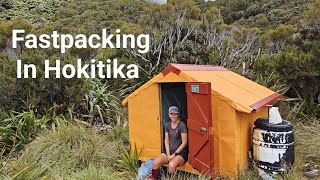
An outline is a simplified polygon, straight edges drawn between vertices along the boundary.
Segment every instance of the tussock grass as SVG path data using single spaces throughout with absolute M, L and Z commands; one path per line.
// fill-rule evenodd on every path
M 320 152 L 319 154 L 320 146 L 320 121 L 312 121 L 307 124 L 299 123 L 298 122 L 294 123 L 295 138 L 296 148 L 296 152 L 303 161 L 308 162 L 314 163 L 319 165 L 320 163 Z
M 202 175 L 196 175 L 185 172 L 179 171 L 175 171 L 177 172 L 173 175 L 173 179 L 178 180 L 191 180 L 189 179 L 196 180 L 209 180 L 210 178 L 206 176 Z
M 71 174 L 70 177 L 67 177 L 66 180 L 111 180 L 120 179 L 120 178 L 112 169 L 108 168 L 98 168 L 94 165 L 91 165 L 90 163 L 89 167 L 81 171 Z
M 12 178 L 17 179 L 41 179 L 39 178 L 51 179 L 134 179 L 138 168 L 136 163 L 138 158 L 138 152 L 132 154 L 132 151 L 124 145 L 120 150 L 118 145 L 127 139 L 127 124 L 119 123 L 111 130 L 106 134 L 100 134 L 96 133 L 91 129 L 78 125 L 62 123 L 58 123 L 58 126 L 52 130 L 46 130 L 34 141 L 27 145 L 25 150 L 21 156 L 15 161 L 8 166 L 7 171 Z M 310 168 L 315 167 L 315 165 L 320 164 L 320 159 L 318 151 L 320 148 L 320 122 L 315 119 L 306 123 L 296 119 L 291 119 L 294 125 L 295 137 L 295 148 L 296 157 L 295 166 L 286 172 L 281 176 L 277 176 L 277 179 L 283 180 L 304 179 L 303 172 L 308 171 L 308 168 L 302 167 L 306 163 L 311 163 Z M 239 173 L 238 179 L 241 180 L 261 179 L 256 171 L 247 170 Z M 193 179 L 208 179 L 204 176 L 199 176 L 179 171 L 174 175 L 174 179 L 180 180 Z M 217 177 L 214 179 L 227 179 L 229 178 Z
M 238 176 L 238 180 L 250 180 L 259 179 L 259 176 L 257 171 L 255 170 L 244 170 L 246 171 L 239 172 Z
M 294 167 L 286 172 L 285 172 L 281 175 L 273 175 L 274 179 L 279 180 L 302 180 L 303 178 L 301 174 L 299 172 L 296 166 Z M 262 178 L 261 178 L 256 170 L 247 170 L 240 172 L 238 176 L 238 180 L 262 180 Z
M 287 171 L 285 172 L 284 173 L 282 176 L 278 176 L 277 179 L 282 180 L 301 180 L 305 179 L 302 175 L 300 171 L 299 172 L 298 167 L 297 165 Z
M 90 175 L 91 174 L 86 171 L 95 170 L 91 173 L 96 174 L 100 173 L 105 174 L 110 171 L 100 171 L 99 169 L 103 167 L 112 167 L 118 157 L 116 155 L 117 147 L 116 143 L 107 140 L 104 135 L 97 134 L 91 129 L 86 128 L 82 126 L 62 123 L 57 128 L 52 131 L 48 130 L 40 134 L 40 136 L 34 141 L 27 145 L 26 149 L 20 157 L 8 167 L 9 174 L 17 179 L 34 179 L 44 177 L 58 179 L 69 176 L 74 172 L 83 171 L 82 173 Z
M 115 121 L 114 119 L 115 123 L 112 127 L 107 133 L 107 138 L 111 141 L 115 141 L 120 143 L 129 144 L 129 132 L 128 123 L 127 119 L 125 119 L 120 116 L 116 116 Z
M 135 145 L 134 149 L 131 149 L 134 147 L 129 146 L 129 148 L 128 148 L 124 146 L 120 147 L 121 151 L 119 158 L 120 158 L 115 165 L 115 166 L 119 168 L 119 174 L 123 176 L 124 177 L 130 178 L 130 177 L 134 178 L 137 175 L 139 167 L 139 162 L 138 164 L 139 157 L 142 151 L 141 149 L 138 153 L 138 151 Z

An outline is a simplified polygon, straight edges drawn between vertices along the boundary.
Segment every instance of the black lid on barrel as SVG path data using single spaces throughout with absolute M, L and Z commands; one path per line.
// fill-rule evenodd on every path
M 273 124 L 269 123 L 269 119 L 267 118 L 258 118 L 254 123 L 255 127 L 265 130 L 269 131 L 280 132 L 290 131 L 294 129 L 293 128 L 292 124 L 287 121 L 283 120 L 282 122 L 277 124 Z

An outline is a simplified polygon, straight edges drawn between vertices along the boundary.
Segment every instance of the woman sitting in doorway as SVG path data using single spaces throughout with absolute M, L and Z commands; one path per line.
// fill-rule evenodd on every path
M 156 158 L 153 163 L 152 170 L 152 177 L 149 178 L 157 180 L 160 179 L 160 167 L 163 165 L 168 163 L 168 174 L 169 178 L 171 178 L 177 167 L 184 164 L 187 160 L 188 156 L 187 139 L 187 128 L 186 124 L 179 119 L 179 109 L 175 106 L 171 106 L 169 109 L 169 115 L 171 122 L 167 122 L 165 125 L 165 151 Z

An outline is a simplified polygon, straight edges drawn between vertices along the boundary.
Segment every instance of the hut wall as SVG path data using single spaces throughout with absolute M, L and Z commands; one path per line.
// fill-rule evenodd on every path
M 212 95 L 212 120 L 213 130 L 212 130 L 214 138 L 214 170 L 217 175 L 222 174 L 231 177 L 235 177 L 237 170 L 237 166 L 236 162 L 237 158 L 236 147 L 236 123 L 235 118 L 236 120 L 236 114 L 235 109 L 230 106 L 220 94 L 213 92 Z
M 268 117 L 268 109 L 266 108 L 258 112 L 253 112 L 249 114 L 247 113 L 236 112 L 237 126 L 236 130 L 237 130 L 237 139 L 238 144 L 237 148 L 237 152 L 239 152 L 238 159 L 238 164 L 239 170 L 243 170 L 247 168 L 248 162 L 248 151 L 250 151 L 252 147 L 252 131 L 254 127 L 254 121 L 259 118 L 264 117 Z
M 159 94 L 158 84 L 153 84 L 137 95 L 132 98 L 128 100 L 129 127 L 129 134 L 131 146 L 134 147 L 136 146 L 138 150 L 142 149 L 140 157 L 141 160 L 145 160 L 153 157 L 157 157 L 161 152 L 161 144 L 160 121 Z

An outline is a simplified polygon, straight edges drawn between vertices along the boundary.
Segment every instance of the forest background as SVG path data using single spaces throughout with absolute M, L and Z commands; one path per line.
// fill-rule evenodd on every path
M 200 0 L 172 0 L 162 6 L 137 0 L 82 0 L 78 1 L 68 0 L 0 0 L 0 136 L 1 176 L 8 178 L 27 179 L 47 178 L 78 179 L 82 177 L 113 178 L 134 177 L 138 166 L 136 160 L 139 152 L 131 152 L 128 144 L 127 109 L 121 106 L 121 101 L 128 95 L 144 83 L 160 72 L 170 63 L 206 64 L 223 66 L 279 93 L 285 95 L 276 105 L 280 107 L 282 117 L 294 123 L 296 136 L 296 167 L 283 178 L 298 179 L 308 176 L 307 172 L 319 169 L 320 163 L 319 149 L 320 143 L 320 0 L 220 0 L 206 3 Z M 18 49 L 12 49 L 11 35 L 12 29 L 25 29 L 26 33 L 41 34 L 45 33 L 50 34 L 55 30 L 62 33 L 75 34 L 99 34 L 104 27 L 111 33 L 118 29 L 127 34 L 150 34 L 150 51 L 145 54 L 138 53 L 137 49 L 70 49 L 65 55 L 56 49 L 26 49 L 22 43 Z M 53 64 L 57 58 L 63 63 L 75 64 L 78 57 L 88 62 L 92 59 L 103 60 L 117 58 L 120 63 L 129 64 L 133 63 L 139 66 L 139 79 L 54 79 L 44 79 L 43 67 L 45 59 L 51 59 Z M 16 79 L 16 62 L 17 58 L 37 66 L 37 79 Z M 256 177 L 255 173 L 248 171 L 238 176 L 244 178 Z M 177 174 L 177 178 L 190 177 L 199 178 L 194 176 Z

